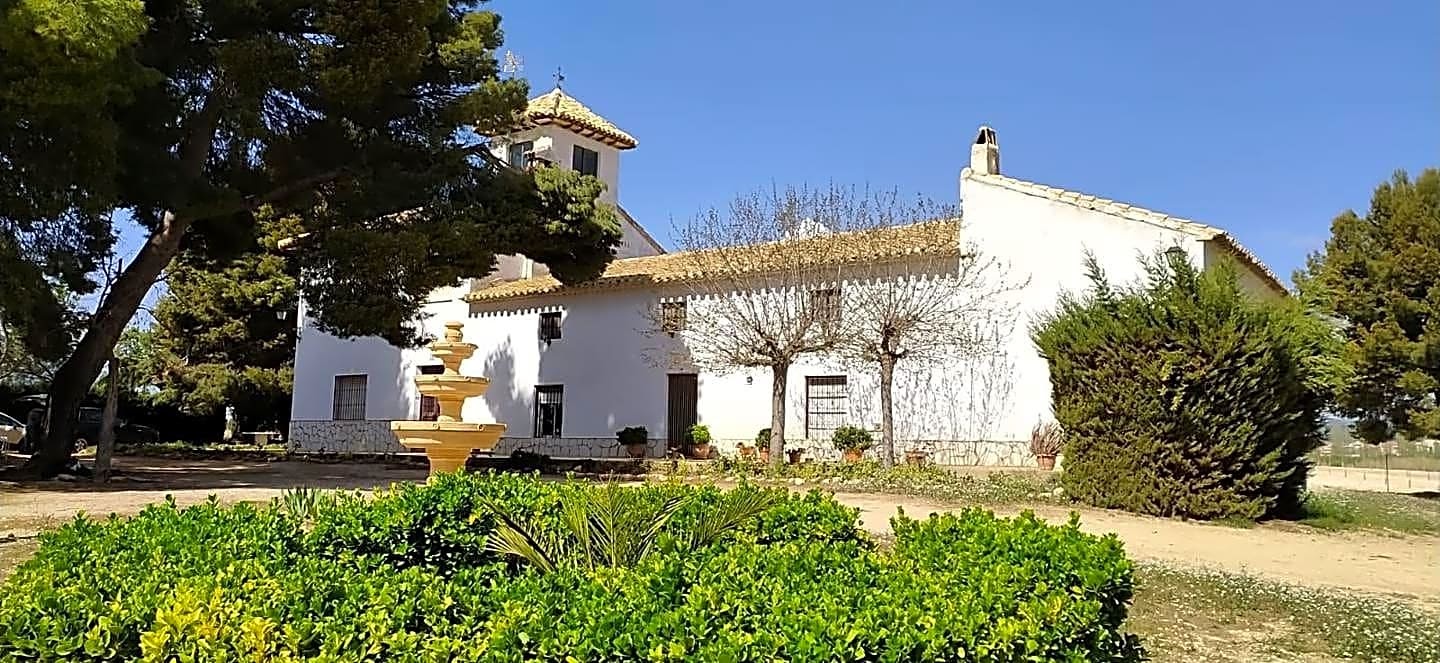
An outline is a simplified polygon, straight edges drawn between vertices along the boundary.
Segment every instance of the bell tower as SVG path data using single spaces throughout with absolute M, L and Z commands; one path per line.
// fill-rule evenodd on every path
M 557 84 L 554 89 L 529 101 L 519 125 L 512 132 L 493 139 L 491 151 L 495 157 L 515 167 L 523 168 L 538 160 L 558 167 L 577 170 L 597 177 L 607 185 L 601 200 L 618 205 L 620 158 L 621 152 L 636 147 L 638 143 L 634 138 L 565 92 L 558 83 L 562 78 L 557 75 Z

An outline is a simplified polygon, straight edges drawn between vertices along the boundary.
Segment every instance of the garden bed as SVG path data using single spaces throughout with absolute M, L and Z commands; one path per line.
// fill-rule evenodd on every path
M 735 490 L 667 484 L 620 488 L 519 477 L 460 475 L 425 486 L 401 486 L 370 498 L 299 491 L 266 506 L 153 506 L 130 520 L 78 521 L 43 536 L 35 558 L 16 571 L 0 593 L 0 660 L 412 660 L 416 661 L 623 660 L 1125 660 L 1139 655 L 1136 642 L 1122 631 L 1131 590 L 1131 567 L 1115 538 L 1084 535 L 1075 525 L 1049 526 L 1029 515 L 1006 520 L 977 509 L 918 521 L 897 517 L 894 547 L 879 548 L 857 527 L 856 512 L 826 496 L 744 486 Z M 553 564 L 497 553 L 497 534 L 515 525 Z M 632 526 L 612 528 L 610 537 L 576 539 L 572 525 L 593 519 Z M 599 554 L 623 549 L 667 511 L 648 548 L 634 556 Z M 759 503 L 754 515 L 711 538 L 718 517 Z

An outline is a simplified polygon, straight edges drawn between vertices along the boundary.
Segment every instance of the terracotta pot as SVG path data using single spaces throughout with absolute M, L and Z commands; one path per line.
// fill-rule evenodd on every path
M 756 447 L 749 445 L 740 444 L 738 448 L 741 459 L 753 459 L 756 455 Z
M 804 450 L 790 450 L 786 452 L 789 464 L 799 464 L 804 454 Z
M 708 442 L 703 444 L 696 444 L 692 445 L 692 452 L 695 459 L 709 459 L 711 451 L 711 446 Z
M 769 448 L 768 447 L 760 447 L 759 452 L 760 462 L 768 464 L 770 461 L 771 453 Z
M 1045 454 L 1036 456 L 1037 463 L 1040 469 L 1046 471 L 1050 471 L 1054 469 L 1056 461 L 1056 455 Z
M 910 450 L 905 453 L 905 460 L 907 465 L 919 467 L 924 465 L 928 454 L 924 451 L 914 450 Z
M 864 454 L 863 450 L 855 449 L 847 449 L 843 451 L 842 456 L 844 462 L 853 463 L 861 461 Z
M 632 458 L 645 458 L 647 454 L 647 444 L 642 443 L 626 444 L 625 446 L 627 451 Z

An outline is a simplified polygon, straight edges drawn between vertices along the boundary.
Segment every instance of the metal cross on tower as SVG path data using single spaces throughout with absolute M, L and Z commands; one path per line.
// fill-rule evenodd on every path
M 502 66 L 502 72 L 511 76 L 512 78 L 524 70 L 524 61 L 523 57 L 517 56 L 512 50 L 507 50 L 504 55 Z
M 565 80 L 565 76 L 564 76 L 560 67 L 557 67 L 553 76 L 555 81 L 556 88 L 560 88 Z

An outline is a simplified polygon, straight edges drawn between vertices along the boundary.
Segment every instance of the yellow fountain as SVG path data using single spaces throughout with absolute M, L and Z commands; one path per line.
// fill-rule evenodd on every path
M 440 409 L 437 421 L 393 421 L 390 427 L 405 448 L 425 451 L 429 460 L 431 478 L 438 473 L 463 469 L 472 451 L 491 451 L 506 428 L 505 424 L 464 422 L 460 418 L 464 400 L 484 394 L 490 382 L 486 378 L 459 375 L 459 365 L 476 351 L 476 345 L 462 342 L 462 321 L 446 322 L 444 338 L 430 345 L 431 352 L 444 366 L 443 374 L 417 375 L 415 381 L 419 392 L 436 400 Z

